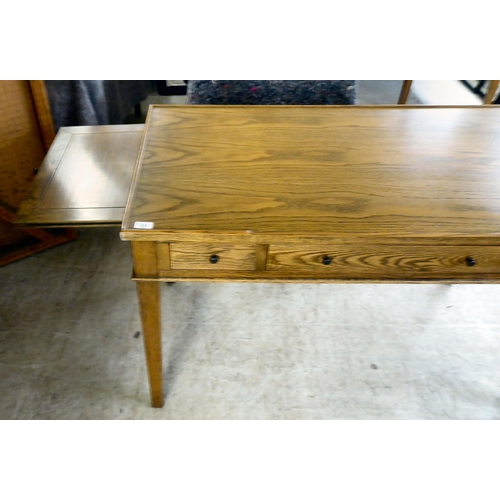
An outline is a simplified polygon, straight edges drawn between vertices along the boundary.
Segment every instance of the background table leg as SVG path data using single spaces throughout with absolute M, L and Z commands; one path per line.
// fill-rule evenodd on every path
M 152 406 L 160 409 L 163 405 L 162 363 L 161 321 L 160 290 L 159 282 L 137 281 L 137 287 L 145 350 Z
M 400 94 L 398 101 L 398 104 L 406 104 L 407 99 L 409 94 L 412 83 L 412 80 L 404 80 L 402 86 Z
M 492 104 L 494 98 L 500 82 L 500 80 L 492 80 L 490 81 L 489 82 L 489 87 L 484 99 L 484 104 Z

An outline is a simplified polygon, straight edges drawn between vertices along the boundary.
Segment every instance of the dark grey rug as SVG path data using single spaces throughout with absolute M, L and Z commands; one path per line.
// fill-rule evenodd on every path
M 303 80 L 299 81 L 295 80 L 189 80 L 187 87 L 187 104 L 247 104 L 251 105 L 294 104 L 322 105 L 335 104 L 342 104 L 347 105 L 354 104 L 356 99 L 356 86 L 354 80 Z

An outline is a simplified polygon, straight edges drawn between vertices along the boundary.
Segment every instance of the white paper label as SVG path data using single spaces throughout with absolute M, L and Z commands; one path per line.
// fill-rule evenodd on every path
M 152 222 L 140 222 L 138 221 L 134 223 L 134 229 L 153 229 L 154 227 L 154 223 Z

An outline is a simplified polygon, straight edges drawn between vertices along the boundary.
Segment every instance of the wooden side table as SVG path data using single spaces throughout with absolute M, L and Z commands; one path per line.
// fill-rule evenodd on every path
M 500 281 L 500 146 L 498 140 L 500 109 L 479 107 L 426 107 L 256 106 L 153 106 L 150 110 L 121 231 L 122 240 L 131 240 L 153 407 L 163 406 L 161 343 L 160 281 L 368 282 L 387 283 L 496 283 Z

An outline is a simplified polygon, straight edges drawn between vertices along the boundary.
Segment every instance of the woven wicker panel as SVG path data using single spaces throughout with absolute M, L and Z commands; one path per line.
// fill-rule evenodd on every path
M 13 81 L 0 81 L 0 201 L 14 209 L 18 207 L 21 201 L 27 194 L 34 176 L 34 169 L 39 167 L 43 160 L 45 153 L 45 148 L 30 88 L 29 81 L 11 80 Z
M 39 167 L 54 137 L 54 130 L 48 101 L 43 81 L 12 81 L 0 81 L 0 267 L 51 247 L 68 242 L 76 238 L 75 230 L 45 230 L 33 228 L 21 228 L 14 224 L 16 210 L 29 191 L 34 175 L 34 170 Z

